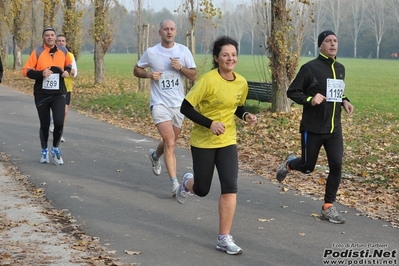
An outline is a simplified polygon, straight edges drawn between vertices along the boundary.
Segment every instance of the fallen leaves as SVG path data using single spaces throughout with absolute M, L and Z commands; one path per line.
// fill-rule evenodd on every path
M 341 203 L 356 209 L 364 215 L 374 218 L 378 218 L 390 221 L 393 226 L 399 226 L 399 205 L 396 201 L 399 197 L 399 158 L 397 151 L 399 144 L 399 126 L 396 119 L 384 120 L 384 116 L 370 111 L 371 117 L 367 119 L 360 117 L 348 118 L 344 116 L 343 123 L 345 152 L 344 157 L 343 174 L 338 194 L 337 201 Z M 276 168 L 289 153 L 300 153 L 300 135 L 298 131 L 301 109 L 293 108 L 291 113 L 271 113 L 266 109 L 257 115 L 262 124 L 251 128 L 243 123 L 238 130 L 240 168 L 253 172 L 261 176 L 274 180 Z M 316 199 L 322 200 L 328 175 L 328 165 L 325 151 L 321 150 L 315 171 L 308 175 L 296 172 L 290 172 L 289 176 L 284 180 L 280 194 L 290 188 L 298 190 L 303 194 L 314 195 Z M 252 145 L 253 142 L 258 142 L 262 145 Z M 382 121 L 384 121 L 384 127 L 380 127 Z
M 2 211 L 0 213 L 0 237 L 1 241 L 0 256 L 0 265 L 65 265 L 65 261 L 72 265 L 117 266 L 126 266 L 126 264 L 120 263 L 119 259 L 109 256 L 99 244 L 99 238 L 88 236 L 82 233 L 72 216 L 63 210 L 56 210 L 50 207 L 41 195 L 44 195 L 44 189 L 34 187 L 28 182 L 27 177 L 20 174 L 15 167 L 8 167 L 10 164 L 4 156 L 1 156 L 1 165 L 7 166 L 10 181 L 2 178 L 3 186 L 11 192 L 4 194 L 0 203 Z M 24 217 L 19 220 L 14 217 Z
M 268 219 L 262 218 L 258 218 L 257 220 L 260 222 L 270 222 L 276 220 L 273 218 Z
M 131 251 L 125 250 L 125 253 L 129 255 L 139 255 L 142 253 L 139 251 Z

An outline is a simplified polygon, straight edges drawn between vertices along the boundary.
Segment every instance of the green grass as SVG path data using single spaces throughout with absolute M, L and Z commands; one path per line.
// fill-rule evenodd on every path
M 102 95 L 85 103 L 85 105 L 80 106 L 86 109 L 91 109 L 95 113 L 104 111 L 104 107 L 106 107 L 106 111 L 113 113 L 117 113 L 124 116 L 130 117 L 134 117 L 134 116 L 142 118 L 146 117 L 148 114 L 148 95 L 141 93 L 123 93 L 118 95 Z
M 397 105 L 399 98 L 398 87 L 399 89 L 399 80 L 397 77 L 397 71 L 399 64 L 399 60 L 353 59 L 344 59 L 340 61 L 346 66 L 346 93 L 360 113 L 366 112 L 374 108 L 377 112 L 395 114 L 399 111 Z

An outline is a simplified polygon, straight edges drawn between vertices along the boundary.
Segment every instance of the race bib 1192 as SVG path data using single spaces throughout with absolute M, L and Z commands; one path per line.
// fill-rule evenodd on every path
M 345 86 L 345 84 L 343 80 L 337 79 L 327 79 L 326 94 L 326 101 L 329 102 L 342 102 L 342 98 L 344 94 Z

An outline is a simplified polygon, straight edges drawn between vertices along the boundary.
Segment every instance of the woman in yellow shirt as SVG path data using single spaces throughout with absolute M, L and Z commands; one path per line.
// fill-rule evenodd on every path
M 222 36 L 215 41 L 213 47 L 213 69 L 199 78 L 186 96 L 181 107 L 181 112 L 188 118 L 194 122 L 194 126 L 191 132 L 190 139 L 194 175 L 190 173 L 184 174 L 176 193 L 176 197 L 179 203 L 184 203 L 189 194 L 194 194 L 204 198 L 209 192 L 215 165 L 218 172 L 221 188 L 221 193 L 219 201 L 219 232 L 216 249 L 231 254 L 241 254 L 242 250 L 234 241 L 230 233 L 236 206 L 238 169 L 238 156 L 236 142 L 236 132 L 235 115 L 252 124 L 257 121 L 256 116 L 245 111 L 244 105 L 248 92 L 248 87 L 246 79 L 233 71 L 237 63 L 238 44 L 235 40 L 227 36 Z

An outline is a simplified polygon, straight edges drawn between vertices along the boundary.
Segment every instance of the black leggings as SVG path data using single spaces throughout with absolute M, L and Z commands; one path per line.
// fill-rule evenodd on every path
M 38 114 L 40 122 L 40 130 L 39 132 L 42 150 L 43 149 L 47 148 L 47 144 L 49 136 L 50 116 L 50 110 L 52 111 L 54 124 L 53 139 L 53 147 L 58 147 L 63 130 L 64 123 L 65 109 L 65 100 L 66 102 L 65 94 L 61 94 L 59 95 L 36 95 L 34 99 Z
M 202 148 L 198 148 L 191 146 L 191 150 L 193 162 L 194 181 L 193 190 L 196 195 L 203 197 L 209 193 L 213 176 L 215 165 L 217 169 L 219 177 L 221 189 L 221 194 L 233 193 L 237 193 L 238 165 L 238 160 L 237 145 L 231 145 L 226 147 L 209 149 Z
M 326 204 L 335 202 L 341 178 L 344 147 L 343 149 L 343 140 L 342 131 L 336 132 L 329 134 L 317 134 L 304 131 L 301 134 L 302 157 L 291 161 L 289 164 L 290 169 L 300 171 L 303 173 L 311 173 L 314 169 L 316 164 L 320 149 L 323 145 L 326 152 L 329 168 L 329 174 L 327 180 L 324 199 Z

